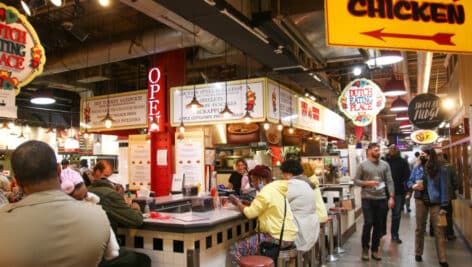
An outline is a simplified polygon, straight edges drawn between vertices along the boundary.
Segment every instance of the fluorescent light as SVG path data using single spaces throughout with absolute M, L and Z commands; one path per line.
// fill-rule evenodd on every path
M 31 103 L 41 105 L 47 105 L 52 104 L 56 102 L 55 99 L 48 97 L 35 97 L 30 100 Z

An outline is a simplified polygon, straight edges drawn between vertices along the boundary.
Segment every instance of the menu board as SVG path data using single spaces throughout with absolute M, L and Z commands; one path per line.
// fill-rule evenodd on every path
M 184 137 L 179 139 L 176 134 L 175 147 L 175 157 L 176 175 L 180 180 L 185 174 L 185 185 L 197 185 L 199 182 L 202 186 L 204 183 L 204 134 L 203 130 L 195 130 L 193 131 L 185 132 Z
M 148 186 L 150 182 L 151 171 L 150 166 L 150 145 L 147 141 L 147 135 L 130 135 L 129 137 L 128 152 L 129 150 L 128 165 L 129 179 L 130 185 L 135 186 Z
M 194 95 L 194 86 L 176 87 L 172 88 L 171 103 L 172 103 L 171 122 L 172 126 L 178 126 L 182 120 L 185 125 L 199 125 L 212 124 L 229 121 L 234 122 L 242 121 L 247 108 L 254 121 L 263 121 L 264 115 L 263 95 L 264 89 L 264 79 L 257 79 L 253 80 L 243 80 L 197 85 L 195 85 L 195 94 L 196 98 L 204 107 L 195 111 L 186 108 L 186 106 L 192 99 Z M 226 101 L 230 110 L 235 113 L 226 118 L 220 113 L 225 107 Z
M 297 125 L 302 125 L 306 129 L 310 129 L 317 132 L 323 129 L 324 127 L 323 123 L 324 113 L 325 108 L 319 104 L 308 101 L 306 99 L 300 98 L 298 102 L 298 113 L 299 115 L 297 119 Z
M 277 122 L 281 120 L 283 124 L 288 125 L 292 122 L 294 125 L 297 117 L 297 102 L 298 96 L 285 87 L 273 81 L 268 80 L 268 92 L 267 96 L 268 112 L 268 119 L 273 122 Z
M 81 125 L 87 124 L 88 128 L 88 132 L 112 130 L 128 129 L 145 128 L 147 125 L 147 90 L 141 90 L 132 92 L 95 97 L 81 99 Z M 110 129 L 106 129 L 103 119 L 106 115 L 108 110 L 110 117 L 114 120 Z

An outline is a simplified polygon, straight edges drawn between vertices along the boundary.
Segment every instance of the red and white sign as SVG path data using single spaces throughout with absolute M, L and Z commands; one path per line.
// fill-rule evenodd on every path
M 29 23 L 25 17 L 14 8 L 0 3 L 0 40 L 1 44 L 0 49 L 0 88 L 7 90 L 14 90 L 17 95 L 20 91 L 20 89 L 31 81 L 37 76 L 41 74 L 46 60 L 44 50 L 34 29 Z
M 386 99 L 378 85 L 372 81 L 367 79 L 361 78 L 362 79 L 357 79 L 349 83 L 342 92 L 338 100 L 338 107 L 347 117 L 351 119 L 356 126 L 366 126 L 370 124 L 375 117 L 385 106 Z
M 165 120 L 165 87 L 164 80 L 161 74 L 161 71 L 159 67 L 155 67 L 148 70 L 148 131 L 156 132 L 160 132 L 164 131 L 165 127 L 164 118 Z

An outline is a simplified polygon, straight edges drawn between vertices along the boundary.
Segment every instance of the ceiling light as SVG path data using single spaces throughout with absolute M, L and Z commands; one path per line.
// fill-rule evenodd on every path
M 108 0 L 98 0 L 99 4 L 104 7 L 108 6 L 110 3 L 110 1 Z
M 281 120 L 279 118 L 279 124 L 278 122 L 277 129 L 280 131 L 284 130 L 283 129 L 283 125 Z
M 315 74 L 313 74 L 313 77 L 316 81 L 321 82 L 321 80 L 319 76 Z
M 358 76 L 362 74 L 362 68 L 358 67 L 354 67 L 353 71 L 353 75 L 356 76 Z
M 179 131 L 182 135 L 185 131 L 185 129 L 183 121 L 181 121 L 180 124 L 179 129 Z
M 398 114 L 397 112 L 396 119 L 398 121 L 402 121 L 409 120 L 408 113 L 406 112 L 399 112 Z
M 50 0 L 50 1 L 54 6 L 58 7 L 62 6 L 63 2 L 62 0 Z
M 151 119 L 150 130 L 152 132 L 156 131 L 160 128 L 159 127 L 154 117 L 154 115 Z
M 402 98 L 398 97 L 397 99 L 393 101 L 390 109 L 391 111 L 396 112 L 404 111 L 408 110 L 408 103 L 404 100 Z
M 231 108 L 230 110 L 228 106 L 227 95 L 227 82 L 225 82 L 225 106 L 223 110 L 219 113 L 222 114 L 224 118 L 228 118 L 232 116 L 235 113 L 231 111 Z
M 403 79 L 399 80 L 396 79 L 395 76 L 392 76 L 392 79 L 387 82 L 383 91 L 384 96 L 389 97 L 398 96 L 407 94 Z
M 105 127 L 107 128 L 111 128 L 112 124 L 115 120 L 113 119 L 112 118 L 109 113 L 109 95 L 107 98 L 107 111 L 106 115 L 101 121 L 101 122 L 105 122 Z
M 264 124 L 263 125 L 263 126 L 265 130 L 268 130 L 270 127 L 270 125 L 266 117 Z
M 446 98 L 442 100 L 442 107 L 446 110 L 451 110 L 455 107 L 455 103 L 453 99 L 449 98 Z
M 292 124 L 291 123 L 289 130 L 289 134 L 293 134 L 294 133 L 294 129 Z
M 389 65 L 397 63 L 403 60 L 403 58 L 400 51 L 384 50 L 374 50 L 374 55 L 365 63 L 371 66 L 378 66 Z
M 31 16 L 32 15 L 32 11 L 29 5 L 29 3 L 32 1 L 25 0 L 21 0 L 21 5 L 23 9 L 28 16 Z
M 47 105 L 55 103 L 56 101 L 53 97 L 51 90 L 47 89 L 39 89 L 34 93 L 32 98 L 30 100 L 31 103 L 41 105 Z
M 246 111 L 245 116 L 244 114 L 243 118 L 246 124 L 249 124 L 251 122 L 252 118 L 252 117 L 249 112 L 250 111 Z

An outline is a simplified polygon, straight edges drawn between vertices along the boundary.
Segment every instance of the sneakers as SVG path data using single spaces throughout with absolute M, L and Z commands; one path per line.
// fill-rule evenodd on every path
M 401 238 L 400 240 L 399 237 L 394 237 L 396 238 L 392 238 L 392 242 L 396 242 L 397 244 L 401 244 L 402 242 Z
M 382 259 L 380 255 L 379 256 L 378 252 L 372 252 L 372 253 L 371 257 L 376 260 L 379 261 Z
M 422 256 L 420 255 L 416 255 L 415 258 L 416 262 L 422 262 Z
M 443 267 L 449 267 L 448 263 L 446 262 L 440 262 L 440 266 Z
M 369 259 L 369 250 L 367 249 L 363 249 L 361 259 L 364 261 L 369 261 L 370 257 Z

